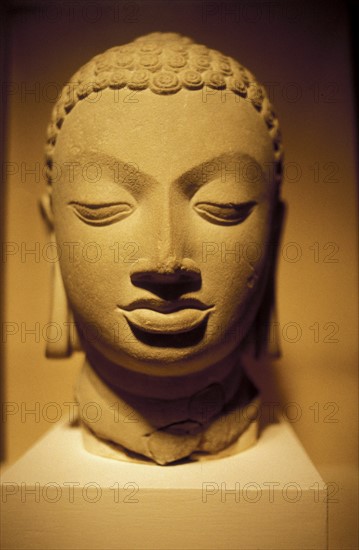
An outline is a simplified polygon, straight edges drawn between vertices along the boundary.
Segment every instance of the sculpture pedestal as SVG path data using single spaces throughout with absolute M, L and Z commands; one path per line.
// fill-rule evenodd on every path
M 7 470 L 2 479 L 2 548 L 7 549 L 62 549 L 167 549 L 286 549 L 325 549 L 327 545 L 327 510 L 325 485 L 289 425 L 282 423 L 267 426 L 255 447 L 236 455 L 220 459 L 167 466 L 116 461 L 89 454 L 83 447 L 79 427 L 61 424 L 48 433 L 14 465 Z

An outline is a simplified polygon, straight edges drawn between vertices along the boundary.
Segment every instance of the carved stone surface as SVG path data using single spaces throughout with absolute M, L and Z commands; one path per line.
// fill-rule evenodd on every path
M 72 318 L 77 328 L 64 334 L 60 341 L 48 346 L 47 355 L 64 356 L 80 344 L 87 358 L 75 392 L 80 404 L 96 403 L 102 413 L 95 423 L 84 415 L 82 421 L 99 437 L 165 465 L 198 452 L 217 453 L 238 439 L 254 419 L 257 391 L 243 372 L 244 355 L 264 351 L 274 297 L 275 252 L 282 220 L 282 204 L 279 199 L 282 153 L 279 125 L 265 92 L 250 72 L 234 60 L 177 34 L 154 33 L 96 56 L 73 76 L 55 107 L 49 128 L 46 150 L 48 193 L 42 203 L 58 246 L 72 250 L 71 254 L 61 254 L 60 268 L 55 271 L 53 316 L 71 329 Z

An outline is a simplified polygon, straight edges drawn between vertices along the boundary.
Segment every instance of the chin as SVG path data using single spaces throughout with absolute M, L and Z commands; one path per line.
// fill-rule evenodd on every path
M 100 344 L 96 346 L 96 351 L 109 361 L 131 371 L 139 372 L 156 376 L 176 376 L 189 374 L 202 371 L 223 359 L 233 350 L 224 342 L 220 342 L 204 340 L 189 343 L 186 339 L 186 346 L 183 338 L 178 340 L 178 345 L 173 341 L 170 346 L 165 335 L 155 335 L 159 337 L 155 344 L 152 338 L 150 342 L 138 340 L 133 346 L 128 343 L 120 348 L 111 346 L 106 343 Z

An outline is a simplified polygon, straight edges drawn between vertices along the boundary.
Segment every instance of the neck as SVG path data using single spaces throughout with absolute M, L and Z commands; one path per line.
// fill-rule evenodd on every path
M 93 348 L 86 350 L 86 360 L 91 367 L 103 381 L 107 385 L 116 393 L 130 395 L 147 399 L 180 399 L 196 393 L 213 384 L 222 384 L 230 391 L 230 386 L 237 386 L 243 370 L 240 359 L 240 351 L 236 349 L 220 361 L 208 366 L 204 370 L 189 374 L 172 376 L 155 376 L 150 373 L 136 372 L 110 361 Z
M 99 420 L 94 423 L 82 416 L 83 422 L 102 439 L 108 440 L 126 449 L 146 456 L 161 464 L 169 463 L 187 456 L 196 451 L 217 452 L 236 440 L 251 422 L 251 418 L 238 415 L 256 396 L 256 390 L 244 373 L 240 363 L 234 356 L 227 357 L 225 361 L 210 367 L 202 373 L 196 373 L 192 375 L 161 378 L 127 371 L 122 367 L 115 365 L 95 354 L 91 354 L 91 358 L 87 356 L 77 387 L 77 397 L 82 411 L 86 403 L 96 403 L 101 414 Z

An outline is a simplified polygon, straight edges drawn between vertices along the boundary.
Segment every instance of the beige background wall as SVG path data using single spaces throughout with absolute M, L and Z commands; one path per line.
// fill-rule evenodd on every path
M 44 135 L 54 93 L 79 66 L 97 53 L 151 31 L 179 31 L 238 59 L 252 70 L 269 88 L 282 125 L 286 155 L 286 166 L 283 196 L 288 205 L 288 215 L 283 239 L 278 278 L 279 329 L 283 356 L 263 373 L 255 373 L 268 401 L 274 402 L 280 414 L 290 419 L 297 434 L 323 478 L 337 490 L 330 514 L 330 548 L 356 548 L 355 477 L 357 462 L 357 350 L 356 267 L 356 211 L 354 114 L 347 18 L 342 3 L 218 2 L 134 2 L 108 4 L 91 2 L 79 3 L 27 3 L 41 8 L 15 11 L 9 21 L 11 40 L 9 45 L 11 93 L 8 132 L 7 169 L 14 172 L 6 182 L 6 241 L 10 254 L 4 260 L 7 293 L 2 325 L 5 356 L 5 397 L 8 413 L 5 417 L 6 464 L 12 463 L 37 439 L 52 426 L 58 410 L 68 411 L 66 403 L 73 401 L 72 389 L 82 358 L 79 353 L 68 360 L 45 360 L 43 330 L 49 319 L 51 263 L 44 258 L 48 236 L 38 213 L 38 200 L 44 185 L 41 173 Z M 26 250 L 36 250 L 35 254 L 26 254 Z

